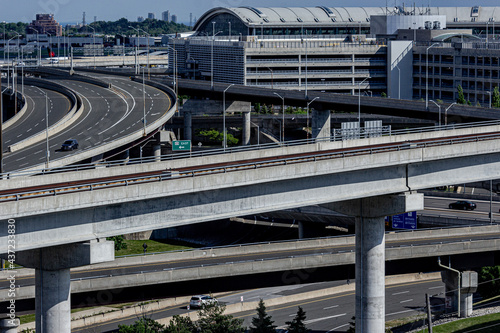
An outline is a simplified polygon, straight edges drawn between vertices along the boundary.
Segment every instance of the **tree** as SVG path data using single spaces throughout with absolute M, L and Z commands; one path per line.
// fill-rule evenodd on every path
M 126 242 L 125 241 L 124 236 L 121 235 L 119 236 L 108 237 L 107 240 L 112 241 L 114 241 L 114 247 L 115 251 L 118 251 L 123 249 L 127 249 L 128 246 Z
M 166 333 L 195 333 L 197 332 L 197 328 L 196 326 L 189 317 L 185 317 L 177 315 L 175 315 L 171 321 L 170 320 L 169 324 L 164 331 Z
M 387 94 L 384 92 L 382 92 L 381 95 L 382 98 L 387 98 Z
M 500 108 L 500 94 L 498 86 L 496 88 L 495 86 L 492 96 L 492 107 Z
M 296 315 L 292 321 L 284 322 L 287 326 L 288 333 L 305 333 L 309 332 L 304 323 L 304 322 L 306 318 L 306 314 L 304 310 L 299 305 L 298 310 Z
M 204 305 L 198 312 L 199 320 L 198 325 L 202 333 L 241 333 L 245 331 L 245 328 L 242 327 L 243 319 L 237 319 L 230 315 L 224 315 L 225 307 L 226 306 L 215 303 Z
M 458 85 L 457 88 L 458 93 L 457 104 L 467 104 L 467 101 L 465 99 L 462 86 L 460 85 Z
M 500 266 L 487 266 L 489 267 L 484 267 L 480 270 L 478 275 L 479 283 L 478 291 L 481 295 L 485 299 L 500 295 Z
M 274 323 L 271 316 L 267 314 L 265 305 L 263 300 L 260 299 L 257 309 L 257 317 L 252 317 L 252 325 L 250 328 L 250 333 L 275 333 L 275 329 L 277 326 L 272 324 Z
M 164 326 L 152 319 L 146 317 L 142 317 L 133 324 L 131 325 L 118 325 L 119 333 L 164 333 Z

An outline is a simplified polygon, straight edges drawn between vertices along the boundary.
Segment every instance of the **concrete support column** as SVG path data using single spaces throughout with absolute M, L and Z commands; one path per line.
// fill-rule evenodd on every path
M 18 331 L 17 329 L 20 324 L 20 320 L 16 318 L 14 319 L 9 319 L 11 318 L 7 319 L 0 319 L 0 333 L 17 333 Z
M 243 129 L 242 132 L 242 145 L 245 146 L 250 144 L 251 136 L 251 115 L 250 111 L 246 112 L 242 112 Z
M 36 283 L 35 305 L 36 313 L 36 332 L 46 333 L 51 332 L 71 332 L 71 318 L 70 314 L 71 308 L 70 293 L 71 289 L 70 284 L 70 268 L 53 271 L 40 269 L 36 269 L 35 273 Z
M 298 237 L 299 239 L 303 239 L 305 238 L 304 235 L 304 231 L 305 225 L 304 227 L 304 222 L 300 221 L 298 223 Z
M 384 220 L 385 216 L 394 215 L 410 211 L 423 210 L 423 195 L 409 192 L 398 195 L 390 195 L 357 199 L 324 205 L 328 208 L 344 214 L 356 217 L 356 320 L 356 332 L 365 333 L 385 333 L 385 224 Z
M 322 138 L 331 136 L 331 116 L 329 110 L 318 110 L 314 109 L 312 112 L 312 138 Z
M 187 140 L 192 140 L 192 112 L 188 111 L 183 111 L 184 119 L 184 139 Z
M 19 264 L 26 267 L 35 268 L 36 288 L 35 292 L 36 298 L 36 333 L 71 333 L 71 318 L 70 314 L 71 306 L 70 297 L 71 293 L 70 268 L 105 262 L 114 260 L 114 242 L 104 240 L 94 240 L 83 243 L 77 243 L 19 252 L 16 258 Z
M 366 218 L 368 217 L 356 217 L 356 258 L 355 262 L 356 290 L 356 327 L 359 332 L 385 332 L 385 224 L 384 217 Z
M 157 162 L 161 161 L 161 145 L 159 144 L 157 144 L 153 146 L 153 151 L 155 159 L 155 162 Z

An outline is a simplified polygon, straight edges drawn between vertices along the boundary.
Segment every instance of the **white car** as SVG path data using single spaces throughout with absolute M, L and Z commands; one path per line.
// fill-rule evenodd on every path
M 192 297 L 190 301 L 190 307 L 193 308 L 200 308 L 204 306 L 205 305 L 212 304 L 216 304 L 218 303 L 217 299 L 207 295 L 196 295 Z

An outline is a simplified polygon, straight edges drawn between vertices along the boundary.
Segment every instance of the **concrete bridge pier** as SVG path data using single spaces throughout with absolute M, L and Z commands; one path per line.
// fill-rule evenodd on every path
M 88 242 L 63 245 L 27 251 L 19 252 L 16 258 L 16 262 L 26 267 L 35 268 L 36 290 L 35 306 L 36 310 L 36 332 L 47 333 L 52 332 L 71 333 L 71 305 L 70 296 L 71 292 L 70 275 L 70 268 L 105 262 L 114 260 L 114 242 L 103 240 L 95 240 Z
M 153 152 L 155 159 L 156 163 L 157 162 L 161 161 L 161 146 L 160 144 L 156 144 L 154 145 L 153 146 Z
M 192 112 L 183 110 L 184 128 L 184 140 L 192 140 Z
M 249 109 L 247 112 L 242 112 L 242 118 L 243 124 L 242 129 L 243 127 L 242 134 L 242 145 L 245 146 L 250 144 L 251 136 L 251 113 Z
M 455 312 L 460 310 L 460 317 L 464 318 L 472 315 L 473 307 L 473 294 L 477 291 L 478 283 L 478 274 L 474 271 L 466 271 L 459 273 L 449 270 L 441 271 L 442 280 L 445 284 L 446 289 L 445 293 L 446 297 L 451 297 L 452 305 L 451 311 Z M 460 294 L 458 291 L 460 287 Z M 460 273 L 460 279 L 458 278 Z
M 322 138 L 331 136 L 331 117 L 330 110 L 321 110 L 314 109 L 312 112 L 312 138 Z
M 12 319 L 8 318 L 5 319 L 0 319 L 0 333 L 17 333 L 18 331 L 17 327 L 18 328 L 20 324 L 20 320 L 17 318 Z
M 329 204 L 326 207 L 350 216 L 355 216 L 356 238 L 356 257 L 355 261 L 356 283 L 356 332 L 367 333 L 385 333 L 385 217 L 410 211 L 423 210 L 423 195 L 409 192 L 398 195 L 390 195 L 357 199 Z

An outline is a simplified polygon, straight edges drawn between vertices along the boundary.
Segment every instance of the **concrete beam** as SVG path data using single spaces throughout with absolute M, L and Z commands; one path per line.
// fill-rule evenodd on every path
M 109 262 L 114 260 L 114 242 L 103 240 L 95 240 L 83 243 L 69 244 L 18 252 L 16 255 L 16 263 L 28 268 L 40 268 L 49 271 L 72 268 L 81 266 L 85 266 L 100 263 Z

